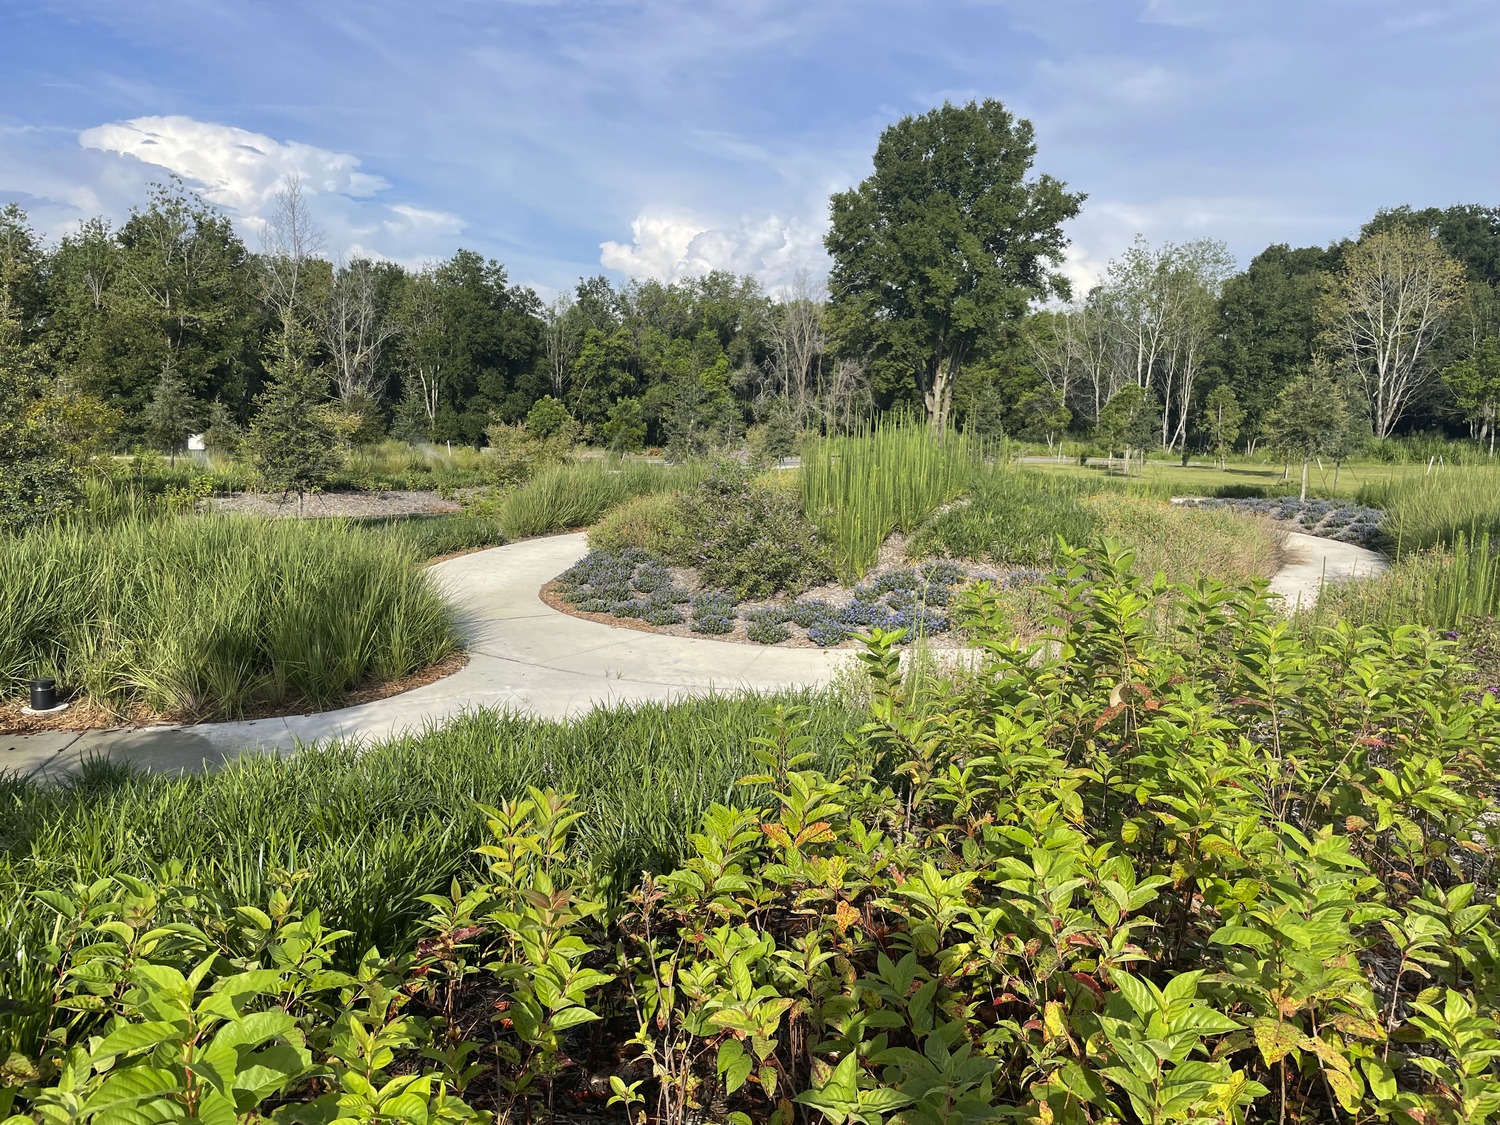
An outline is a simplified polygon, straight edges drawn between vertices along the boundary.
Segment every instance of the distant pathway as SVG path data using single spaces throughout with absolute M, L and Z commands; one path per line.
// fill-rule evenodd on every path
M 1271 592 L 1282 596 L 1289 611 L 1314 606 L 1324 581 L 1335 581 L 1358 577 L 1370 577 L 1387 569 L 1387 560 L 1378 552 L 1362 547 L 1300 532 L 1290 532 L 1287 542 L 1287 558 L 1270 583 Z
M 667 635 L 614 626 L 561 613 L 541 602 L 539 589 L 587 553 L 584 533 L 529 540 L 466 555 L 431 568 L 454 605 L 470 659 L 462 670 L 437 682 L 388 698 L 324 713 L 233 722 L 88 732 L 0 736 L 0 772 L 61 776 L 92 756 L 106 755 L 159 770 L 195 769 L 249 752 L 285 750 L 341 737 L 372 741 L 437 725 L 475 706 L 511 707 L 546 718 L 560 718 L 616 703 L 672 700 L 713 691 L 767 690 L 827 684 L 853 656 L 850 651 L 767 647 Z M 1289 608 L 1313 603 L 1322 580 L 1377 573 L 1386 563 L 1373 551 L 1300 533 L 1289 535 L 1289 561 L 1271 582 L 1272 591 L 1286 598 Z

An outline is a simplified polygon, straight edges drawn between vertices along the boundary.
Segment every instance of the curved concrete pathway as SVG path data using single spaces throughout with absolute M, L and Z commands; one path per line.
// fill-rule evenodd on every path
M 455 608 L 470 659 L 463 669 L 441 680 L 389 698 L 324 713 L 233 722 L 75 733 L 0 736 L 0 772 L 52 774 L 69 771 L 91 756 L 106 755 L 158 769 L 194 769 L 251 752 L 282 750 L 340 738 L 373 741 L 434 726 L 474 706 L 512 707 L 546 718 L 562 718 L 614 703 L 670 700 L 714 691 L 761 690 L 826 684 L 853 655 L 849 650 L 786 649 L 657 634 L 576 618 L 556 611 L 540 601 L 540 588 L 587 553 L 582 533 L 529 540 L 466 555 L 435 565 L 432 569 Z
M 1370 549 L 1300 532 L 1290 532 L 1286 545 L 1287 555 L 1282 567 L 1269 583 L 1272 593 L 1282 596 L 1289 611 L 1313 607 L 1324 583 L 1372 576 L 1385 570 L 1388 564 L 1384 556 Z
M 855 656 L 849 650 L 785 649 L 656 634 L 572 617 L 548 607 L 538 596 L 541 587 L 587 553 L 582 533 L 535 539 L 466 555 L 435 565 L 432 570 L 454 606 L 471 659 L 459 672 L 426 686 L 385 699 L 319 714 L 234 722 L 90 732 L 0 736 L 0 772 L 60 776 L 91 757 L 106 755 L 156 769 L 195 769 L 246 753 L 289 749 L 339 738 L 373 741 L 434 726 L 475 706 L 513 707 L 546 718 L 560 718 L 621 702 L 666 701 L 711 691 L 761 690 L 825 684 Z M 1289 609 L 1312 604 L 1323 581 L 1372 574 L 1384 568 L 1384 560 L 1374 551 L 1294 532 L 1288 537 L 1289 561 L 1271 582 L 1272 591 L 1286 598 Z

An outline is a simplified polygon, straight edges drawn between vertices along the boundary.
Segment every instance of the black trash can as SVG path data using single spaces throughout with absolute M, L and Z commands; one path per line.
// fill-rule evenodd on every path
M 37 678 L 29 681 L 30 708 L 34 711 L 49 711 L 57 708 L 56 683 L 54 678 Z

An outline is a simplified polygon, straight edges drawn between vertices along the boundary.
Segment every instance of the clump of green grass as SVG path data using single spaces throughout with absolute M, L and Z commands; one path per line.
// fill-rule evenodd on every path
M 419 558 L 427 559 L 506 544 L 508 538 L 497 519 L 477 512 L 464 511 L 455 513 L 393 517 L 372 517 L 349 520 L 352 526 L 381 534 L 394 536 L 407 542 Z
M 328 706 L 361 684 L 396 679 L 444 658 L 457 647 L 449 610 L 426 574 L 410 541 L 400 536 L 355 532 L 345 521 L 277 521 L 209 516 L 152 519 L 126 518 L 102 528 L 56 526 L 0 542 L 0 691 L 14 698 L 28 678 L 45 674 L 111 711 L 187 719 L 233 717 L 261 707 Z
M 1500 534 L 1500 467 L 1482 466 L 1465 467 L 1445 466 L 1428 473 L 1408 475 L 1370 485 L 1359 490 L 1359 503 L 1386 510 L 1381 527 L 1390 547 L 1403 554 L 1455 543 L 1461 534 L 1471 539 L 1484 534 Z
M 1091 541 L 1098 520 L 1080 500 L 1085 491 L 1083 484 L 1064 478 L 1050 478 L 1033 472 L 1002 469 L 975 473 L 968 500 L 939 513 L 921 526 L 908 545 L 908 554 L 915 558 L 933 555 L 1021 565 L 1044 565 L 1051 562 L 1059 537 L 1078 546 Z
M 642 462 L 624 462 L 603 460 L 557 465 L 545 468 L 513 491 L 477 506 L 476 510 L 493 515 L 510 538 L 522 538 L 590 526 L 611 510 L 635 497 L 653 493 L 687 488 L 702 478 L 707 468 L 698 464 L 666 466 Z
M 1098 536 L 1110 538 L 1135 553 L 1134 570 L 1143 576 L 1162 572 L 1171 583 L 1190 583 L 1200 576 L 1231 580 L 1271 577 L 1279 568 L 1288 529 L 1270 518 L 1236 513 L 1229 509 L 1180 506 L 1140 497 L 1097 495 L 1084 502 L 1095 518 Z
M 882 423 L 866 434 L 827 438 L 808 443 L 798 477 L 805 514 L 816 523 L 832 550 L 837 571 L 844 581 L 858 580 L 875 564 L 881 546 L 893 531 L 913 532 L 939 508 L 961 496 L 983 455 L 977 443 L 960 434 L 950 434 L 941 443 L 923 426 Z
M 577 795 L 572 808 L 584 814 L 570 836 L 577 856 L 618 897 L 648 871 L 668 871 L 682 858 L 688 836 L 712 802 L 740 804 L 765 797 L 734 782 L 752 769 L 752 739 L 764 733 L 766 708 L 778 702 L 807 704 L 820 768 L 836 770 L 843 764 L 844 735 L 861 721 L 841 695 L 826 691 L 774 697 L 730 696 L 615 708 L 560 722 L 490 710 L 475 710 L 432 731 L 365 747 L 341 745 L 284 756 L 243 756 L 210 773 L 187 775 L 140 774 L 110 763 L 95 763 L 68 785 L 46 786 L 0 775 L 0 991 L 17 997 L 49 983 L 20 981 L 28 962 L 16 952 L 43 944 L 56 917 L 35 895 L 116 874 L 153 879 L 169 864 L 180 864 L 182 880 L 230 902 L 263 903 L 279 888 L 302 910 L 320 910 L 327 926 L 353 932 L 343 947 L 353 961 L 374 944 L 388 949 L 412 938 L 429 909 L 418 896 L 446 892 L 454 875 L 475 876 L 474 847 L 485 840 L 483 805 L 497 805 L 535 786 Z
M 1449 546 L 1405 553 L 1391 569 L 1373 578 L 1329 584 L 1323 589 L 1315 609 L 1309 611 L 1309 619 L 1317 623 L 1338 617 L 1356 624 L 1421 624 L 1437 629 L 1453 629 L 1473 618 L 1493 617 L 1500 612 L 1500 557 L 1488 531 L 1473 539 L 1460 531 Z

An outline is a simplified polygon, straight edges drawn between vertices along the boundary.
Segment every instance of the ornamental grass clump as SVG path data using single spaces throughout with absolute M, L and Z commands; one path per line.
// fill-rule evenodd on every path
M 449 611 L 406 536 L 356 529 L 341 521 L 278 521 L 209 516 L 123 520 L 101 528 L 55 527 L 0 541 L 0 689 L 13 698 L 34 675 L 51 676 L 89 702 L 119 714 L 189 720 L 234 717 L 256 709 L 329 706 L 358 686 L 400 678 L 449 656 L 459 646 Z
M 982 462 L 981 448 L 964 434 L 950 434 L 938 442 L 926 427 L 882 422 L 867 434 L 845 437 L 827 438 L 807 444 L 798 476 L 803 511 L 815 523 L 832 549 L 835 568 L 842 581 L 854 583 L 875 565 L 881 547 L 894 531 L 911 533 L 942 506 L 958 498 L 968 486 L 970 476 Z
M 1360 490 L 1359 503 L 1385 511 L 1381 529 L 1387 550 L 1395 553 L 1417 552 L 1454 543 L 1461 533 L 1471 540 L 1486 533 L 1500 535 L 1500 468 L 1489 466 L 1444 466 L 1422 474 L 1413 474 L 1367 486 Z

